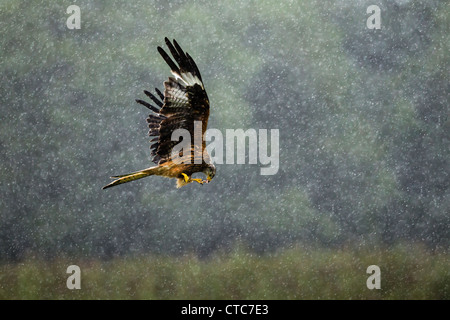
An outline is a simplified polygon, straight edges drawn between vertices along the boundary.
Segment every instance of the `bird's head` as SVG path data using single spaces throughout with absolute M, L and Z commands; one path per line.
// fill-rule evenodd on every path
M 216 169 L 214 165 L 210 165 L 206 167 L 203 172 L 206 176 L 207 178 L 206 182 L 208 183 L 214 178 L 216 171 Z

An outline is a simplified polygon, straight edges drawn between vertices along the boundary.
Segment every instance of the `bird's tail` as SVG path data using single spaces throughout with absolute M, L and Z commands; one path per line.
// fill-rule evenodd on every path
M 123 175 L 113 176 L 110 178 L 115 179 L 117 179 L 102 188 L 103 189 L 109 188 L 120 184 L 121 184 L 136 180 L 149 176 L 154 175 L 156 172 L 157 167 L 152 167 L 147 169 L 146 169 L 132 173 Z

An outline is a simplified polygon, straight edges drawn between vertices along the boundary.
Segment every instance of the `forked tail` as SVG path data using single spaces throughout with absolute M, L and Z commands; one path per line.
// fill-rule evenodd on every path
M 155 169 L 157 169 L 157 167 L 153 167 L 146 169 L 132 173 L 123 175 L 116 176 L 110 177 L 113 179 L 117 179 L 105 186 L 101 189 L 105 189 L 121 184 L 136 180 L 149 176 L 154 175 L 155 173 Z

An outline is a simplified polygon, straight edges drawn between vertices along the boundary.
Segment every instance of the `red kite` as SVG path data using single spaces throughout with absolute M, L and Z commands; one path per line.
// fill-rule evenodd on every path
M 177 65 L 162 48 L 158 47 L 158 51 L 169 66 L 174 77 L 170 77 L 164 84 L 164 94 L 155 89 L 159 98 L 147 91 L 143 91 L 156 105 L 152 105 L 145 101 L 137 99 L 137 102 L 149 108 L 152 112 L 147 119 L 149 129 L 149 136 L 153 136 L 151 149 L 152 161 L 157 165 L 146 169 L 125 175 L 113 176 L 114 181 L 102 188 L 107 188 L 153 175 L 176 178 L 178 188 L 195 181 L 201 184 L 209 183 L 215 175 L 216 170 L 207 152 L 203 137 L 206 130 L 209 116 L 209 101 L 197 66 L 189 54 L 183 51 L 176 41 L 171 42 L 165 37 L 165 42 Z M 188 131 L 191 137 L 190 152 L 173 153 L 173 148 L 180 142 L 172 141 L 172 133 L 178 129 L 184 129 Z M 195 179 L 191 176 L 197 172 L 203 172 L 208 180 Z M 202 124 L 201 130 L 194 130 L 194 121 L 198 121 Z M 194 141 L 201 141 L 201 146 L 195 146 Z

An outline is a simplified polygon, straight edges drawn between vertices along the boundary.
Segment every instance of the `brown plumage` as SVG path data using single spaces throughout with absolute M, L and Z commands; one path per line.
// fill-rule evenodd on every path
M 215 176 L 215 169 L 205 148 L 204 134 L 207 128 L 209 113 L 209 102 L 198 67 L 188 53 L 183 51 L 176 41 L 171 42 L 165 37 L 165 42 L 175 61 L 175 63 L 162 48 L 158 46 L 158 51 L 169 66 L 174 77 L 170 77 L 164 84 L 164 94 L 155 88 L 157 96 L 145 90 L 145 95 L 153 101 L 154 105 L 139 99 L 135 101 L 149 108 L 152 112 L 147 119 L 149 130 L 149 136 L 154 137 L 151 141 L 151 151 L 152 161 L 157 165 L 146 169 L 129 174 L 112 177 L 114 181 L 104 187 L 104 189 L 152 175 L 157 175 L 177 179 L 177 187 L 183 186 L 194 181 L 201 184 L 209 182 Z M 172 135 L 176 129 L 186 129 L 190 137 L 190 144 L 180 152 L 174 153 L 174 148 L 181 141 L 172 141 Z M 194 179 L 190 176 L 197 172 L 203 172 L 208 180 Z M 194 130 L 201 123 L 201 130 Z M 194 145 L 200 140 L 201 145 Z

